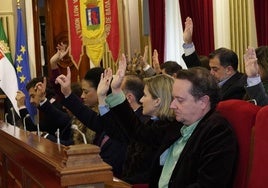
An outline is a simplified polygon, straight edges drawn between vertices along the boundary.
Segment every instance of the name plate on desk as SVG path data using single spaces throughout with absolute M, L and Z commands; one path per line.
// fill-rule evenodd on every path
M 113 177 L 111 167 L 102 160 L 99 155 L 100 149 L 96 146 L 88 144 L 67 146 L 60 145 L 38 136 L 32 133 L 10 125 L 6 125 L 6 123 L 2 122 L 0 124 L 0 171 L 1 183 L 0 187 L 58 187 L 105 187 L 105 182 L 111 182 Z

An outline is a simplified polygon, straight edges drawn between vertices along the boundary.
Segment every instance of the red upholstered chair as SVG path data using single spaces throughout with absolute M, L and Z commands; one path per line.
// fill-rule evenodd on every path
M 257 114 L 256 118 L 255 127 L 255 131 L 253 149 L 253 157 L 251 170 L 249 180 L 249 184 L 248 188 L 267 188 L 268 186 L 268 106 L 265 106 L 261 108 Z
M 239 153 L 236 176 L 234 182 L 234 188 L 245 188 L 247 184 L 250 157 L 251 143 L 252 129 L 255 123 L 255 119 L 257 113 L 261 107 L 255 105 L 246 101 L 240 100 L 232 99 L 230 100 L 223 101 L 218 104 L 217 109 L 232 125 L 237 137 L 239 148 Z
M 134 188 L 148 188 L 150 186 L 147 184 L 135 184 L 131 187 Z

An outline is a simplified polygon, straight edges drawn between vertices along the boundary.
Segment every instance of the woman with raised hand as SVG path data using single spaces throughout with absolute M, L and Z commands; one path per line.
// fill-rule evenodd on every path
M 149 78 L 145 78 L 144 96 L 140 100 L 143 107 L 143 115 L 148 115 L 152 118 L 146 123 L 140 121 L 133 110 L 128 103 L 120 87 L 125 74 L 126 62 L 124 55 L 123 55 L 119 63 L 119 67 L 117 73 L 113 77 L 111 69 L 106 69 L 101 78 L 98 88 L 98 93 L 99 105 L 110 108 L 107 113 L 102 113 L 101 119 L 104 123 L 103 124 L 114 130 L 119 124 L 121 131 L 117 134 L 127 134 L 130 143 L 134 143 L 131 148 L 128 148 L 127 156 L 123 168 L 123 174 L 122 179 L 127 182 L 132 184 L 147 183 L 149 182 L 150 167 L 153 159 L 154 158 L 162 140 L 162 135 L 170 124 L 176 124 L 173 112 L 169 107 L 172 100 L 172 91 L 173 79 L 171 76 L 163 75 L 157 75 Z M 149 133 L 156 136 L 150 140 L 145 134 Z M 110 86 L 113 94 L 106 96 Z M 120 105 L 120 114 L 117 110 Z M 113 122 L 118 122 L 120 123 L 113 124 Z

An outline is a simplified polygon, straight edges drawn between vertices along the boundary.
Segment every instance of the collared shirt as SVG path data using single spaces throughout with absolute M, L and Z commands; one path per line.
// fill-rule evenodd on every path
M 167 188 L 170 179 L 173 171 L 179 158 L 181 153 L 185 146 L 188 140 L 195 129 L 200 120 L 196 121 L 196 122 L 189 126 L 183 126 L 180 131 L 182 136 L 167 149 L 160 157 L 160 164 L 164 159 L 164 165 L 159 181 L 159 188 Z
M 261 78 L 259 75 L 255 77 L 248 77 L 247 80 L 247 87 L 255 86 L 256 85 L 260 83 L 261 82 Z
M 224 83 L 231 77 L 227 78 L 223 80 L 218 83 L 218 86 L 221 88 L 224 84 Z
M 183 46 L 184 52 L 186 57 L 187 56 L 188 56 L 194 53 L 195 51 L 195 47 L 193 43 L 188 44 L 184 43 Z

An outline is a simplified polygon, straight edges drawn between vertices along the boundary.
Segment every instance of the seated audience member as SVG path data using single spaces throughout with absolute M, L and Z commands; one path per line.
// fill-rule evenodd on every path
M 254 48 L 249 47 L 246 51 L 245 55 L 244 56 L 245 67 L 245 71 L 247 75 L 247 84 L 246 89 L 247 93 L 250 98 L 251 99 L 255 99 L 257 103 L 257 105 L 263 106 L 268 104 L 268 94 L 267 96 L 268 88 L 268 47 L 266 46 L 262 46 L 254 50 Z
M 238 71 L 238 57 L 236 53 L 229 49 L 223 48 L 219 48 L 209 54 L 209 61 L 210 71 L 217 81 L 220 88 L 220 94 L 221 100 L 234 99 L 243 99 L 246 92 L 244 87 L 246 83 L 246 76 Z M 201 63 L 199 58 L 195 51 L 194 46 L 192 41 L 193 25 L 191 18 L 187 17 L 185 24 L 185 28 L 183 36 L 184 42 L 183 47 L 185 51 L 183 58 L 185 62 L 188 67 L 201 66 Z
M 173 61 L 168 61 L 164 62 L 164 63 L 160 65 L 161 73 L 164 74 L 171 75 L 169 76 L 175 77 L 177 72 L 178 71 L 182 69 L 182 68 L 177 62 Z
M 147 62 L 147 54 L 146 56 L 148 50 L 148 46 L 146 46 L 144 56 L 141 57 L 141 62 L 145 75 L 145 77 L 148 77 L 153 76 L 157 74 L 167 74 L 174 77 L 175 76 L 177 71 L 182 69 L 182 67 L 175 61 L 167 61 L 165 62 L 160 65 L 159 63 L 157 50 L 154 50 L 153 57 L 153 67 L 150 66 Z
M 199 67 L 178 71 L 177 76 L 174 81 L 172 94 L 173 98 L 170 107 L 174 112 L 176 117 L 177 123 L 171 123 L 155 126 L 145 125 L 139 121 L 126 101 L 125 97 L 120 88 L 120 83 L 123 79 L 123 74 L 124 70 L 119 70 L 117 76 L 113 77 L 111 84 L 112 94 L 108 95 L 105 101 L 110 108 L 109 114 L 121 122 L 129 136 L 140 142 L 152 147 L 159 148 L 156 157 L 152 157 L 152 165 L 150 174 L 150 182 L 149 186 L 153 188 L 157 187 L 184 188 L 188 187 L 225 188 L 232 187 L 233 178 L 235 171 L 236 160 L 238 152 L 237 141 L 231 126 L 225 118 L 215 111 L 216 106 L 219 100 L 218 87 L 213 76 L 206 69 Z M 157 107 L 160 101 L 167 104 L 159 98 L 151 98 L 154 96 L 147 95 L 145 86 L 145 98 L 152 101 L 151 108 L 145 109 L 144 107 L 144 112 L 153 112 L 152 107 Z M 103 79 L 109 83 L 110 78 L 104 77 Z M 163 100 L 171 100 L 164 96 Z M 109 86 L 106 89 L 107 92 Z
M 99 146 L 101 150 L 100 155 L 105 162 L 112 166 L 113 170 L 114 176 L 119 177 L 121 176 L 123 163 L 125 161 L 125 157 L 127 145 L 124 137 L 116 139 L 109 138 L 108 133 L 105 132 L 104 126 L 101 122 L 98 113 L 98 103 L 97 88 L 101 75 L 104 71 L 104 69 L 100 67 L 95 67 L 88 70 L 84 78 L 81 82 L 82 92 L 81 99 L 74 94 L 71 89 L 71 74 L 70 69 L 71 68 L 67 67 L 67 75 L 61 75 L 56 78 L 56 82 L 61 85 L 61 90 L 64 96 L 62 103 L 67 109 L 71 111 L 73 115 L 87 127 L 92 130 L 96 132 L 96 137 L 94 143 Z
M 210 70 L 209 63 L 209 58 L 207 56 L 203 55 L 199 55 L 199 60 L 201 64 L 201 67 L 203 67 L 209 70 Z
M 137 116 L 139 117 L 142 122 L 145 122 L 149 120 L 151 116 L 143 115 L 142 111 L 143 111 L 142 103 L 140 101 L 144 93 L 143 94 L 144 87 L 144 83 L 142 79 L 135 75 L 126 75 L 123 80 L 121 87 L 131 107 L 134 111 Z
M 64 108 L 70 116 L 72 118 L 71 122 L 72 126 L 77 126 L 78 129 L 85 135 L 86 143 L 89 144 L 93 144 L 95 139 L 95 132 L 88 128 L 73 115 L 72 112 L 63 106 Z M 85 142 L 83 137 L 79 131 L 75 129 L 73 131 L 73 138 L 74 144 L 84 144 Z M 82 94 L 82 89 L 80 84 L 78 83 L 72 83 L 71 86 L 72 93 L 73 93 L 80 98 L 80 97 Z
M 37 131 L 37 127 L 36 123 L 39 123 L 40 131 L 48 133 L 45 137 L 50 140 L 55 142 L 57 141 L 56 132 L 58 128 L 60 131 L 60 140 L 61 144 L 68 145 L 73 144 L 72 136 L 72 132 L 70 126 L 70 121 L 71 119 L 67 113 L 63 111 L 62 107 L 53 97 L 52 93 L 52 89 L 46 86 L 46 79 L 42 77 L 32 79 L 28 84 L 27 82 L 26 88 L 29 93 L 31 105 L 32 104 L 37 107 L 41 113 L 39 122 L 34 123 L 30 117 L 28 118 L 26 117 L 28 113 L 27 109 L 25 105 L 25 95 L 22 91 L 18 91 L 16 96 L 17 104 L 19 108 L 19 111 L 22 121 L 25 117 L 26 129 L 29 131 Z
M 166 127 L 175 122 L 173 111 L 169 107 L 169 105 L 172 100 L 171 94 L 173 82 L 173 78 L 169 76 L 161 74 L 144 79 L 145 85 L 144 90 L 144 94 L 141 98 L 140 101 L 142 104 L 143 109 L 142 113 L 145 115 L 150 116 L 151 121 L 141 121 L 136 115 L 131 108 L 127 108 L 126 110 L 130 109 L 134 117 L 131 117 L 129 124 L 125 124 L 119 123 L 116 125 L 111 125 L 111 122 L 116 121 L 121 121 L 120 118 L 122 117 L 114 118 L 110 112 L 101 115 L 105 125 L 111 128 L 116 126 L 121 125 L 122 132 L 125 132 L 125 126 L 131 127 L 138 121 L 141 127 L 145 127 L 159 129 L 163 127 Z M 126 161 L 124 164 L 124 168 L 122 179 L 127 182 L 132 184 L 145 183 L 149 183 L 149 178 L 150 168 L 152 160 L 156 155 L 158 149 L 157 145 L 155 146 L 145 143 L 141 141 L 134 135 L 128 134 L 130 141 L 129 149 L 127 153 Z M 98 87 L 99 101 L 99 105 L 105 106 L 106 89 L 109 89 L 109 86 L 104 89 L 106 85 L 106 78 L 111 79 L 112 73 L 109 78 L 106 71 L 107 75 L 102 78 Z M 127 101 L 128 95 L 126 94 Z M 122 116 L 126 115 L 124 113 Z M 116 79 L 115 77 L 112 79 Z
M 69 46 L 63 43 L 59 43 L 61 44 L 57 44 L 56 50 L 57 50 L 56 52 L 50 59 L 51 77 L 50 75 L 49 84 L 54 88 L 56 95 L 57 96 L 55 96 L 58 101 L 62 100 L 63 96 L 60 90 L 60 89 L 59 85 L 55 84 L 55 80 L 61 73 L 60 69 L 58 65 L 59 63 L 64 62 L 63 60 L 67 55 L 69 51 Z

